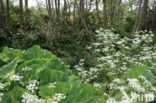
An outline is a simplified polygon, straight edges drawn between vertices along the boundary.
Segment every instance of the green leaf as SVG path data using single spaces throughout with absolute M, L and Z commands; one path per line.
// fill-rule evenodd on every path
M 52 70 L 47 69 L 43 70 L 42 72 L 40 72 L 39 76 L 40 80 L 40 84 L 42 85 L 51 83 L 52 81 L 52 83 L 55 82 L 60 81 L 65 82 L 69 81 L 69 75 L 61 71 L 56 70 Z
M 50 52 L 46 50 L 41 49 L 40 46 L 36 45 L 30 48 L 24 53 L 23 58 L 23 59 L 28 60 L 40 58 L 50 58 L 57 59 L 55 55 Z
M 39 95 L 43 97 L 44 98 L 50 98 L 54 96 L 56 92 L 57 93 L 61 93 L 65 95 L 67 94 L 69 87 L 69 85 L 67 83 L 63 82 L 56 82 L 56 86 L 55 84 L 56 87 L 52 88 L 53 87 L 49 87 L 51 86 L 49 85 L 40 86 L 40 90 L 39 88 L 40 92 L 39 90 Z
M 15 69 L 18 63 L 19 57 L 16 58 L 12 61 L 6 65 L 4 65 L 4 66 L 0 68 L 0 78 L 2 78 L 6 75 L 5 74 Z
M 23 54 L 22 50 L 16 49 L 6 47 L 5 46 L 3 50 L 1 54 L 0 52 L 0 60 L 5 61 L 3 62 L 7 62 L 13 60 L 17 57 L 22 55 Z
M 22 97 L 21 97 L 26 91 L 26 90 L 22 88 L 17 86 L 18 87 L 13 87 L 15 88 L 7 93 L 7 91 L 4 95 L 3 97 L 2 95 L 2 103 L 21 103 L 22 99 Z
M 142 75 L 146 77 L 149 81 L 153 81 L 154 77 L 152 73 L 148 70 L 147 71 L 147 67 L 145 66 L 138 66 L 134 69 L 130 69 L 132 70 L 128 71 L 127 76 L 129 78 L 138 78 L 138 76 Z
M 70 84 L 70 88 L 66 99 L 60 103 L 96 103 L 95 101 L 96 97 L 94 95 L 95 90 L 92 86 L 88 84 L 84 84 L 79 82 L 74 82 Z

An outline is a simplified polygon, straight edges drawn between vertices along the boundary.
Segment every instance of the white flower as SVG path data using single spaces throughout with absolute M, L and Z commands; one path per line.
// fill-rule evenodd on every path
M 154 101 L 154 94 L 152 93 L 148 93 L 150 94 L 146 94 L 144 95 L 146 102 Z
M 96 83 L 95 82 L 93 86 L 96 88 L 102 88 L 102 86 L 100 84 Z
M 0 83 L 0 89 L 3 89 L 4 88 L 4 84 L 2 83 Z
M 115 82 L 119 84 L 120 82 L 121 84 L 121 80 L 118 78 L 114 79 L 113 82 Z
M 21 102 L 24 103 L 46 103 L 46 100 L 40 99 L 35 95 L 32 95 L 28 93 L 24 93 L 22 96 L 22 98 L 23 98 Z
M 23 77 L 24 76 L 12 75 L 10 78 L 11 81 L 20 81 Z
M 6 79 L 7 78 L 13 75 L 15 73 L 12 71 L 8 73 L 7 73 L 4 78 Z
M 5 94 L 1 93 L 0 93 L 0 101 L 2 101 L 2 96 Z
M 52 101 L 57 103 L 63 99 L 67 98 L 66 97 L 64 94 L 60 93 L 56 93 L 54 97 L 53 96 Z
M 56 86 L 55 87 L 56 83 L 56 82 L 52 83 L 49 83 L 49 87 L 51 88 L 55 88 Z
M 142 87 L 141 86 L 139 83 L 140 82 L 136 79 L 127 79 L 128 83 L 129 81 L 128 85 L 139 92 L 145 92 L 145 89 Z
M 108 103 L 118 103 L 114 98 L 110 98 L 105 102 Z
M 23 70 L 21 71 L 31 71 L 32 69 L 33 68 L 26 67 L 21 69 Z
M 39 88 L 35 85 L 39 84 L 40 83 L 36 80 L 31 80 L 33 81 L 30 81 L 28 86 L 26 86 L 27 89 L 33 93 Z
M 137 102 L 137 100 L 140 100 L 140 95 L 134 92 L 131 92 L 131 99 L 133 102 Z

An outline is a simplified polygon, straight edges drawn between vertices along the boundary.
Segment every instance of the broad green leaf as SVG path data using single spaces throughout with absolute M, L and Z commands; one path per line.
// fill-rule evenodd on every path
M 69 84 L 68 84 L 65 82 L 56 82 L 56 86 L 55 84 L 56 87 L 50 87 L 49 83 L 48 85 L 41 86 L 40 89 L 39 93 L 40 95 L 41 96 L 45 98 L 50 98 L 54 96 L 56 92 L 57 93 L 61 93 L 65 95 L 67 94 L 69 88 Z
M 6 75 L 5 74 L 15 69 L 18 63 L 19 57 L 16 58 L 12 61 L 6 65 L 4 65 L 4 66 L 0 68 L 0 78 L 2 78 Z
M 95 90 L 92 86 L 88 84 L 84 84 L 79 82 L 73 82 L 70 84 L 70 88 L 68 92 L 67 98 L 64 100 L 60 102 L 63 103 L 95 103 L 96 96 L 95 98 L 94 94 Z
M 36 45 L 30 48 L 24 53 L 23 58 L 23 59 L 28 60 L 40 58 L 50 58 L 57 59 L 55 55 L 50 52 L 46 50 L 41 49 L 40 46 Z
M 21 56 L 23 52 L 21 51 L 23 50 L 15 49 L 6 47 L 5 46 L 3 50 L 1 54 L 0 52 L 0 60 L 5 61 L 3 62 L 7 62 L 13 60 L 18 56 Z
M 138 66 L 134 69 L 130 69 L 132 70 L 128 71 L 127 76 L 129 78 L 138 78 L 138 76 L 142 75 L 146 77 L 149 81 L 152 81 L 153 75 L 150 71 L 148 71 L 146 66 Z
M 22 99 L 22 97 L 21 97 L 26 91 L 26 90 L 18 86 L 16 87 L 15 87 L 10 91 L 7 93 L 7 91 L 4 95 L 3 97 L 2 95 L 2 103 L 21 103 Z

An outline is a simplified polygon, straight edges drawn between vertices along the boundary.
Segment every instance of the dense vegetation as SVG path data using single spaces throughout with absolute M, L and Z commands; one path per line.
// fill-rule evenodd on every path
M 36 0 L 36 5 L 31 7 L 32 0 L 0 0 L 0 103 L 147 103 L 156 103 L 156 30 L 156 0 Z

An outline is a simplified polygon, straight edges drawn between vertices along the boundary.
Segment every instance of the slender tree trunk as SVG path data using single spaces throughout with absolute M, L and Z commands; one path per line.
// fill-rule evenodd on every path
M 141 12 L 142 10 L 141 14 L 142 12 L 141 16 L 142 14 L 141 19 L 139 26 L 138 30 L 139 28 L 139 30 L 146 29 L 147 29 L 147 12 L 148 4 L 148 0 L 144 0 L 142 9 Z
M 75 12 L 76 10 L 76 5 L 74 0 L 74 4 L 73 17 L 73 26 L 76 20 Z
M 78 8 L 78 3 L 77 6 L 79 11 L 78 12 L 79 12 L 79 24 L 81 28 L 84 28 L 84 25 L 81 25 L 83 21 L 83 20 L 85 21 L 85 19 L 84 19 L 84 0 L 80 0 L 80 3 Z M 85 25 L 86 25 L 86 22 Z M 76 2 L 77 3 L 77 2 Z M 83 19 L 83 20 L 82 19 Z
M 53 26 L 52 19 L 52 11 L 51 4 L 51 0 L 48 0 L 48 4 L 47 2 L 48 6 L 47 5 L 48 9 L 48 12 L 50 25 L 49 27 L 50 29 L 50 36 L 53 40 L 52 29 L 52 24 Z
M 20 8 L 20 27 L 23 28 L 23 0 L 19 0 Z
M 10 12 L 9 4 L 9 0 L 6 0 L 7 10 L 7 25 L 9 23 L 10 15 L 9 10 Z
M 26 18 L 25 22 L 27 26 L 28 22 L 29 15 L 28 12 L 29 14 L 28 9 L 28 0 L 25 0 L 25 8 Z
M 5 26 L 5 16 L 4 7 L 3 0 L 0 0 L 0 4 L 1 8 L 0 13 L 1 11 L 1 17 L 2 21 L 0 21 L 3 27 L 4 24 Z
M 142 0 L 140 0 L 138 13 L 137 16 L 134 28 L 133 33 L 135 33 L 137 31 L 138 25 L 140 21 L 141 15 L 141 8 Z
M 113 0 L 110 0 L 110 20 L 112 26 L 113 23 Z
M 58 18 L 58 23 L 60 23 L 60 0 L 58 0 L 58 8 L 57 12 Z
M 107 22 L 107 17 L 106 4 L 106 0 L 103 0 L 103 16 L 104 26 L 105 30 L 107 28 L 107 24 L 108 20 Z
M 64 0 L 64 7 L 63 14 L 64 22 L 68 21 L 67 20 L 67 2 L 68 1 Z
M 99 13 L 99 9 L 98 0 L 96 0 L 96 10 L 98 21 L 98 26 L 101 27 L 101 19 Z

